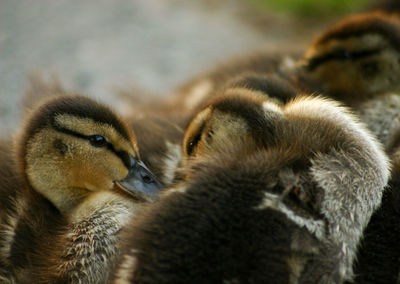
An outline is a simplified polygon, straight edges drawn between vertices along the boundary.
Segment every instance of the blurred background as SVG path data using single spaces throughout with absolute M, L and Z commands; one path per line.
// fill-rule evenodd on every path
M 271 50 L 291 48 L 303 51 L 319 32 L 345 15 L 369 9 L 375 4 L 367 0 L 196 0 L 85 0 L 0 0 L 0 138 L 13 134 L 21 120 L 23 94 L 27 87 L 29 74 L 39 74 L 47 81 L 56 76 L 67 89 L 97 98 L 123 112 L 124 101 L 115 94 L 117 89 L 132 89 L 149 96 L 164 96 L 169 94 L 175 87 L 202 72 L 232 57 L 249 53 L 253 50 Z

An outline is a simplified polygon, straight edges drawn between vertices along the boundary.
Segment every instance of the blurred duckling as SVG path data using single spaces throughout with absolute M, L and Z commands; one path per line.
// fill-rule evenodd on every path
M 160 180 L 164 186 L 168 186 L 176 182 L 179 178 L 178 170 L 181 165 L 182 157 L 182 141 L 184 138 L 184 132 L 183 128 L 187 126 L 193 114 L 192 112 L 201 109 L 202 103 L 191 111 L 184 114 L 178 119 L 178 116 L 172 117 L 170 112 L 138 109 L 136 113 L 132 113 L 127 119 L 129 124 L 137 135 L 137 143 L 142 152 L 141 157 L 145 163 Z M 223 94 L 230 96 L 231 92 L 236 93 L 242 92 L 246 93 L 250 91 L 264 98 L 269 97 L 277 103 L 286 102 L 295 97 L 297 93 L 295 88 L 288 81 L 281 78 L 275 74 L 262 75 L 251 72 L 247 72 L 226 80 L 224 86 L 220 86 L 216 93 Z M 206 99 L 203 104 L 208 104 Z M 212 96 L 208 99 L 212 100 Z M 242 107 L 238 104 L 238 108 Z M 249 116 L 253 115 L 249 112 Z
M 400 20 L 397 15 L 381 12 L 368 13 L 349 16 L 336 24 L 317 38 L 306 53 L 303 59 L 303 68 L 300 68 L 299 76 L 305 75 L 310 80 L 319 84 L 318 88 L 322 90 L 324 94 L 356 107 L 359 102 L 370 98 L 378 94 L 390 91 L 400 91 Z
M 303 97 L 295 99 L 286 104 L 280 104 L 264 96 L 231 89 L 229 96 L 219 98 L 197 114 L 188 127 L 183 147 L 187 163 L 183 170 L 187 172 L 185 181 L 165 191 L 158 202 L 149 206 L 139 218 L 133 221 L 130 239 L 125 248 L 113 277 L 113 283 L 340 283 L 353 277 L 352 265 L 362 233 L 372 214 L 380 203 L 383 190 L 389 176 L 388 160 L 380 145 L 358 120 L 345 108 L 330 100 L 314 97 Z
M 118 253 L 120 232 L 129 220 L 140 208 L 142 204 L 158 192 L 160 184 L 139 158 L 139 154 L 134 135 L 120 118 L 108 108 L 103 105 L 83 96 L 59 96 L 45 101 L 32 112 L 26 121 L 15 144 L 16 162 L 10 165 L 16 164 L 9 176 L 4 176 L 2 171 L 1 181 L 18 178 L 18 188 L 12 184 L 2 182 L 1 192 L 15 191 L 11 209 L 1 213 L 3 217 L 0 231 L 1 263 L 9 273 L 8 280 L 22 283 L 104 283 Z
M 257 149 L 261 147 L 266 147 L 274 141 L 274 120 L 279 118 L 280 108 L 286 103 L 296 97 L 297 92 L 288 81 L 282 79 L 272 74 L 262 77 L 250 73 L 241 75 L 228 82 L 223 91 L 218 92 L 221 95 L 213 99 L 194 116 L 188 125 L 183 140 L 183 153 L 186 160 L 209 154 L 223 146 L 228 141 L 234 141 L 238 135 L 241 139 L 245 139 L 250 148 Z

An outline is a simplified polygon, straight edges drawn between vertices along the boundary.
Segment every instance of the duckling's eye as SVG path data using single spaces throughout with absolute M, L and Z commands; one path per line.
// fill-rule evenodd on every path
M 193 153 L 194 149 L 197 145 L 199 142 L 201 138 L 201 134 L 203 133 L 199 132 L 193 139 L 193 140 L 188 143 L 187 148 L 187 153 L 189 156 Z
M 352 55 L 349 51 L 345 50 L 339 50 L 335 52 L 334 55 L 336 57 L 339 59 L 349 59 L 353 56 Z
M 107 145 L 107 141 L 106 140 L 103 136 L 99 135 L 95 134 L 97 135 L 93 135 L 89 136 L 89 140 L 92 146 L 93 145 L 95 147 L 105 147 Z

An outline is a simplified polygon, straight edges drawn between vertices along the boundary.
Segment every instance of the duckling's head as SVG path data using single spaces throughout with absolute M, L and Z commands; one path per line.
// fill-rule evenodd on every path
M 246 145 L 248 149 L 256 149 L 264 146 L 268 144 L 274 143 L 275 121 L 279 119 L 282 114 L 279 101 L 272 99 L 266 94 L 259 91 L 238 87 L 234 87 L 226 90 L 223 95 L 218 97 L 207 106 L 198 112 L 191 121 L 188 126 L 183 141 L 183 152 L 186 160 L 206 155 L 212 155 L 217 151 L 223 149 L 229 145 L 234 144 L 239 140 Z
M 44 102 L 31 113 L 16 144 L 17 159 L 20 165 L 22 173 L 30 186 L 48 199 L 62 212 L 66 212 L 91 193 L 97 191 L 125 189 L 138 197 L 143 193 L 156 192 L 160 183 L 139 159 L 139 154 L 134 135 L 124 123 L 107 107 L 86 97 L 80 96 L 60 96 Z
M 354 15 L 344 19 L 329 29 L 317 38 L 305 54 L 304 63 L 305 72 L 322 85 L 322 89 L 328 94 L 350 103 L 365 97 L 369 97 L 380 92 L 400 90 L 400 20 L 397 16 L 378 12 Z

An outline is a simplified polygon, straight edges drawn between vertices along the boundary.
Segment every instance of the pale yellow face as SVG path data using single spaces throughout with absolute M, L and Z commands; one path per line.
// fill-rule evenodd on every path
M 109 190 L 113 189 L 115 181 L 119 181 L 128 175 L 128 168 L 121 157 L 122 152 L 128 160 L 128 155 L 138 157 L 137 147 L 134 142 L 123 137 L 110 125 L 96 122 L 88 118 L 80 118 L 65 114 L 55 116 L 56 125 L 68 131 L 60 131 L 50 126 L 44 128 L 37 133 L 28 141 L 26 159 L 27 166 L 26 173 L 29 181 L 34 188 L 54 203 L 58 208 L 67 207 L 69 203 L 94 191 Z M 105 146 L 94 146 L 87 137 L 98 135 L 105 139 Z
M 249 128 L 246 121 L 244 119 L 234 115 L 216 110 L 209 107 L 199 113 L 192 121 L 187 129 L 184 139 L 184 154 L 186 158 L 191 158 L 199 156 L 209 155 L 216 151 L 234 143 L 235 140 L 240 139 L 247 139 L 251 140 L 249 133 Z
M 238 88 L 234 87 L 225 90 L 222 96 L 218 98 L 194 117 L 187 128 L 184 136 L 183 145 L 184 162 L 197 157 L 212 156 L 221 151 L 226 151 L 226 149 L 235 149 L 239 147 L 238 145 L 246 145 L 246 149 L 240 149 L 240 151 L 254 151 L 260 147 L 261 140 L 268 137 L 268 129 L 259 129 L 260 125 L 272 125 L 274 121 L 279 120 L 283 115 L 281 106 L 276 99 L 270 98 L 267 94 L 244 88 Z

